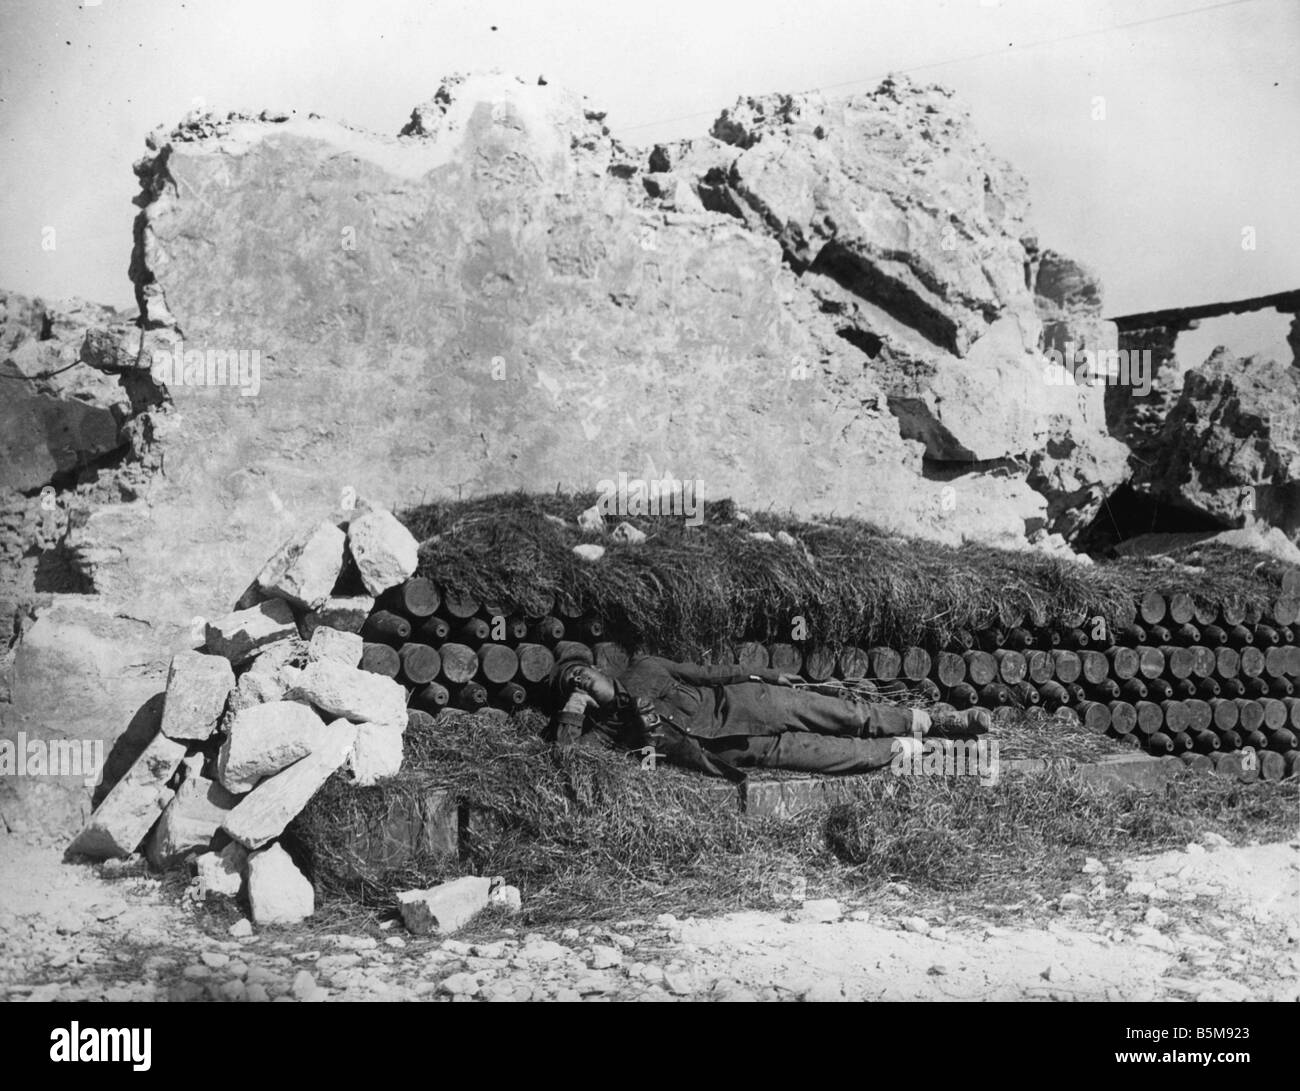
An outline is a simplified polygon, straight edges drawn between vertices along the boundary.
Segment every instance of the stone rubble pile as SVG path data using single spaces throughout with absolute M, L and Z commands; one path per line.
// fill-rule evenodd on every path
M 100 859 L 130 856 L 140 848 L 157 869 L 189 860 L 194 866 L 198 896 L 246 894 L 255 924 L 294 923 L 313 914 L 314 890 L 278 838 L 331 774 L 346 768 L 357 787 L 369 786 L 400 771 L 407 720 L 406 691 L 398 681 L 359 668 L 364 644 L 359 632 L 378 595 L 410 578 L 417 565 L 417 541 L 389 511 L 363 504 L 343 526 L 325 520 L 303 529 L 276 550 L 231 614 L 206 623 L 204 648 L 176 653 L 169 668 L 160 731 L 103 799 L 69 849 L 72 853 Z M 428 891 L 412 891 L 402 913 L 414 932 L 452 931 L 493 900 L 518 906 L 518 891 L 495 880 L 469 877 Z

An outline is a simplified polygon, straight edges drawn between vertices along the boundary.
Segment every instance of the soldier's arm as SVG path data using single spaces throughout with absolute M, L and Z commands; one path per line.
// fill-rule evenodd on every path
M 736 665 L 718 665 L 706 666 L 682 663 L 668 663 L 666 668 L 677 680 L 687 684 L 700 685 L 725 685 L 742 683 L 747 681 L 756 680 L 773 684 L 784 684 L 787 677 L 778 671 L 768 669 L 756 670 L 749 670 Z

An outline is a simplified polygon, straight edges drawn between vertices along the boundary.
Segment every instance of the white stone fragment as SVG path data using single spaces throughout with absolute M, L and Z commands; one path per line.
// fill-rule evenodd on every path
M 243 877 L 248 857 L 246 848 L 237 842 L 231 842 L 220 852 L 207 852 L 198 857 L 195 863 L 200 896 L 219 895 L 237 898 L 242 888 Z
M 314 913 L 314 892 L 310 881 L 299 871 L 286 851 L 277 843 L 249 856 L 247 870 L 248 896 L 253 922 L 258 925 L 299 923 Z
M 621 523 L 611 532 L 610 539 L 617 543 L 635 545 L 644 543 L 647 539 L 647 534 L 626 521 Z
M 234 674 L 229 660 L 222 656 L 208 655 L 194 651 L 184 651 L 173 656 L 169 669 L 161 723 L 162 733 L 173 739 L 204 741 L 213 733 L 225 708 L 228 696 L 235 686 Z
M 327 520 L 304 529 L 285 542 L 266 563 L 257 578 L 257 585 L 264 592 L 306 609 L 314 609 L 325 603 L 337 580 L 343 565 L 346 536 L 340 528 Z
M 415 572 L 418 562 L 418 542 L 390 511 L 374 509 L 352 520 L 347 532 L 347 545 L 367 591 L 376 596 L 391 587 L 401 583 Z
M 421 935 L 430 933 L 449 934 L 461 928 L 488 904 L 491 881 L 488 877 L 466 876 L 428 889 L 406 891 L 398 895 L 399 904 L 404 923 L 413 934 Z
M 295 701 L 273 701 L 242 710 L 230 718 L 227 735 L 218 755 L 217 774 L 222 786 L 237 794 L 249 792 L 260 782 L 309 754 L 319 741 L 325 723 L 310 707 Z
M 283 599 L 270 599 L 247 609 L 234 612 L 206 624 L 206 647 L 209 652 L 223 656 L 235 665 L 244 662 L 260 647 L 298 634 L 292 609 Z
M 173 791 L 166 786 L 186 755 L 186 746 L 159 732 L 128 771 L 104 798 L 69 848 L 69 852 L 100 858 L 129 856 L 136 850 L 173 796 Z
M 227 815 L 237 802 L 237 798 L 215 782 L 202 777 L 192 777 L 185 780 L 167 806 L 149 839 L 146 855 L 155 868 L 163 869 L 180 860 L 189 852 L 206 849 Z
M 375 603 L 374 597 L 369 595 L 330 597 L 319 608 L 304 615 L 300 626 L 302 638 L 310 640 L 316 629 L 323 625 L 339 631 L 358 633 L 373 610 Z
M 360 661 L 364 644 L 363 638 L 357 633 L 344 632 L 325 626 L 315 628 L 307 652 L 308 663 L 324 660 L 340 663 L 348 667 L 357 667 Z
M 357 723 L 364 722 L 393 725 L 406 723 L 406 691 L 399 683 L 390 678 L 328 660 L 318 660 L 306 666 L 289 695 L 294 699 L 307 701 L 331 716 L 340 716 Z
M 222 826 L 233 838 L 251 849 L 258 848 L 279 836 L 328 778 L 346 762 L 355 742 L 356 726 L 341 718 L 324 727 L 312 752 L 278 774 L 263 781 L 237 805 Z
M 398 724 L 382 724 L 365 722 L 357 725 L 357 739 L 349 762 L 353 778 L 358 787 L 372 786 L 382 779 L 396 775 L 400 769 L 403 758 L 403 736 L 406 725 L 404 721 Z

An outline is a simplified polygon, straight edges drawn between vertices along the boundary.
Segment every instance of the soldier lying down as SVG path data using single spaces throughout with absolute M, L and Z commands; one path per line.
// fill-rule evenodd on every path
M 737 666 L 697 666 L 649 656 L 640 658 L 617 680 L 579 659 L 558 662 L 551 676 L 558 711 L 550 724 L 558 746 L 597 742 L 632 751 L 652 748 L 658 758 L 730 780 L 744 780 L 743 768 L 774 768 L 825 773 L 857 773 L 890 765 L 895 737 L 932 733 L 953 736 L 977 735 L 989 730 L 992 720 L 983 708 L 939 715 L 794 687 L 795 677 L 768 670 L 753 672 Z

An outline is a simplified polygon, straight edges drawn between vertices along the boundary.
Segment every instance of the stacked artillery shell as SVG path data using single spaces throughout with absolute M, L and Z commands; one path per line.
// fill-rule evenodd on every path
M 547 612 L 531 618 L 505 612 L 494 604 L 482 604 L 471 596 L 436 586 L 426 579 L 414 577 L 382 595 L 361 630 L 364 640 L 361 668 L 392 677 L 405 686 L 411 710 L 427 716 L 449 706 L 472 710 L 491 704 L 512 709 L 527 703 L 531 694 L 544 688 L 556 660 L 556 648 L 564 649 L 565 623 Z M 578 644 L 579 652 L 591 661 L 590 648 Z M 580 631 L 596 634 L 600 629 L 590 625 Z M 607 651 L 603 662 L 611 663 L 616 657 Z
M 1295 742 L 1300 660 L 1296 621 L 1300 613 L 1300 574 L 1287 570 L 1278 597 L 1263 610 L 1252 611 L 1236 601 L 1204 602 L 1184 593 L 1144 595 L 1128 616 L 1115 617 L 1113 626 L 1096 626 L 1082 616 L 1025 619 L 1022 625 L 1003 618 L 977 631 L 958 631 L 948 646 L 935 655 L 931 678 L 953 706 L 1015 704 L 1021 707 L 1072 708 L 1084 725 L 1155 753 L 1199 756 L 1245 748 L 1276 755 L 1260 762 L 1261 776 L 1284 775 Z
M 735 640 L 682 653 L 681 659 L 735 667 L 743 673 L 769 670 L 815 683 L 845 682 L 887 698 L 942 700 L 954 706 L 1071 708 L 1085 727 L 1154 753 L 1178 755 L 1192 767 L 1235 770 L 1242 760 L 1219 758 L 1250 748 L 1263 779 L 1294 774 L 1300 743 L 1300 571 L 1278 568 L 1274 600 L 1255 610 L 1231 598 L 1210 602 L 1182 593 L 1147 593 L 1103 626 L 1081 613 L 1052 618 L 1038 612 L 1004 611 L 980 629 L 958 629 L 946 646 L 837 645 L 787 640 Z M 556 661 L 577 658 L 617 677 L 627 669 L 632 651 L 610 619 L 585 611 L 568 595 L 539 595 L 525 608 L 480 601 L 465 593 L 415 577 L 382 596 L 364 627 L 363 668 L 394 677 L 408 688 L 412 708 L 435 714 L 442 707 L 549 705 L 548 680 Z

